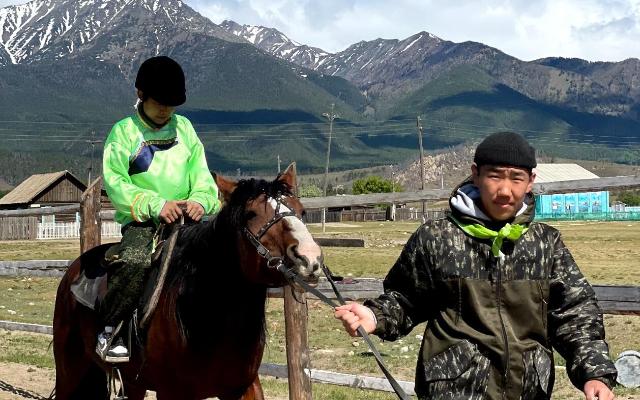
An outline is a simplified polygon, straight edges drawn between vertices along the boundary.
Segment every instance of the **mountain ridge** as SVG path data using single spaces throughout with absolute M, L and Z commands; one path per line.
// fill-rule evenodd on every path
M 356 85 L 369 97 L 376 108 L 385 116 L 385 104 L 416 90 L 433 79 L 460 65 L 472 65 L 479 66 L 502 83 L 538 101 L 602 115 L 614 115 L 636 119 L 640 118 L 637 105 L 640 101 L 640 85 L 634 77 L 640 75 L 640 59 L 630 59 L 616 63 L 593 63 L 583 60 L 564 63 L 552 57 L 529 62 L 520 60 L 497 49 L 474 41 L 456 43 L 442 39 L 426 31 L 419 32 L 404 39 L 378 39 L 357 42 L 341 52 L 331 53 L 316 48 L 313 57 L 300 58 L 297 54 L 306 46 L 293 41 L 275 29 L 244 25 L 242 30 L 227 30 L 246 39 L 246 32 L 254 32 L 268 29 L 271 35 L 281 35 L 297 46 L 290 44 L 287 52 L 278 52 L 258 40 L 251 41 L 256 46 L 276 56 L 305 67 L 327 74 L 343 77 Z M 230 24 L 221 26 L 226 29 Z

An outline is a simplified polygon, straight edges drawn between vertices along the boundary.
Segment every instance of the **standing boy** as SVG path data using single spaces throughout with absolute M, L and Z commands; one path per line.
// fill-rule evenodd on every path
M 532 191 L 536 168 L 535 151 L 523 137 L 515 133 L 503 132 L 488 136 L 477 148 L 471 169 L 472 177 L 457 188 L 450 199 L 450 213 L 446 218 L 428 221 L 413 234 L 384 281 L 385 294 L 361 304 L 353 303 L 336 308 L 336 318 L 341 319 L 347 331 L 353 336 L 358 326 L 389 341 L 409 333 L 413 326 L 428 321 L 418 360 L 415 390 L 420 399 L 470 399 L 535 400 L 550 399 L 554 382 L 553 347 L 566 360 L 567 372 L 572 383 L 585 393 L 586 400 L 611 400 L 616 371 L 609 357 L 602 317 L 594 292 L 578 268 L 556 229 L 545 224 L 533 222 L 535 206 Z

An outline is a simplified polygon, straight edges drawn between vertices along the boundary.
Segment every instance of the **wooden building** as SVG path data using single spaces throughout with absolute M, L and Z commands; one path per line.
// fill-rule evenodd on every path
M 0 210 L 10 210 L 45 207 L 49 207 L 69 205 L 76 205 L 80 203 L 81 196 L 87 186 L 70 172 L 64 171 L 32 175 L 0 199 Z M 56 214 L 54 218 L 48 218 L 59 222 L 76 221 L 76 213 L 72 213 L 63 214 Z M 112 208 L 104 190 L 101 197 L 102 207 L 108 209 Z
M 29 177 L 10 192 L 0 199 L 0 209 L 7 210 L 58 206 L 79 204 L 81 195 L 87 186 L 67 170 L 63 171 L 41 174 L 36 174 Z M 56 217 L 64 220 L 75 219 L 75 213 L 57 216 Z
M 10 192 L 0 199 L 0 210 L 8 210 L 31 209 L 72 205 L 79 205 L 82 194 L 87 186 L 67 170 L 56 172 L 33 175 L 21 183 Z M 71 211 L 49 215 L 22 217 L 0 217 L 0 240 L 13 240 L 22 239 L 26 240 L 40 238 L 52 238 L 63 237 L 63 231 L 76 231 L 79 224 L 79 212 Z M 113 209 L 103 189 L 101 199 L 103 209 Z M 50 235 L 50 231 L 56 233 Z

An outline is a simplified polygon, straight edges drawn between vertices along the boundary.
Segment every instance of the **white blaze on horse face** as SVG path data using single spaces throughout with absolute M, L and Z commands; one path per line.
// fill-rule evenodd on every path
M 307 259 L 308 263 L 307 268 L 309 269 L 306 273 L 312 273 L 319 274 L 321 265 L 322 255 L 321 249 L 314 240 L 304 223 L 298 218 L 294 216 L 287 216 L 282 219 L 289 229 L 292 236 L 298 241 L 297 254 Z M 290 212 L 291 210 L 287 206 L 280 202 L 280 208 L 279 212 Z M 276 200 L 269 197 L 268 202 L 273 208 L 275 210 L 278 204 Z

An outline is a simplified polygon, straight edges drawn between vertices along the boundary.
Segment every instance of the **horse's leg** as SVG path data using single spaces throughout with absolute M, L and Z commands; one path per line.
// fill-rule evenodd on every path
M 255 379 L 249 387 L 239 397 L 235 396 L 226 395 L 224 396 L 220 396 L 220 400 L 265 400 L 258 374 Z
M 90 367 L 82 379 L 79 385 L 69 398 L 71 400 L 84 400 L 88 399 L 103 400 L 108 400 L 107 379 L 105 372 L 95 364 L 91 363 Z M 58 399 L 56 392 L 56 399 Z
M 108 399 L 107 386 L 107 380 L 105 372 L 100 368 L 85 354 L 82 340 L 79 335 L 70 333 L 70 328 L 66 327 L 57 329 L 54 344 L 54 348 L 56 363 L 56 400 L 94 399 L 97 400 Z

